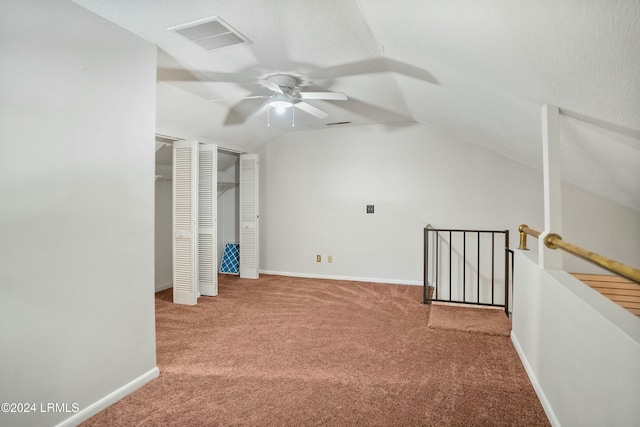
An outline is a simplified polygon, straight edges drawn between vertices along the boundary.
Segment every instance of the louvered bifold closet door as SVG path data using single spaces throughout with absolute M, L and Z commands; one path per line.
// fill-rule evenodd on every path
M 197 184 L 198 156 L 197 141 L 175 141 L 174 146 L 173 173 L 173 302 L 178 304 L 195 305 L 197 301 L 197 265 L 196 248 L 198 228 L 197 222 L 198 204 Z
M 240 170 L 239 193 L 240 203 L 239 207 L 240 231 L 240 246 L 239 273 L 241 278 L 249 278 L 258 279 L 259 255 L 259 230 L 258 179 L 258 154 L 246 154 L 240 156 Z
M 199 208 L 198 231 L 198 279 L 200 295 L 216 296 L 218 292 L 217 270 L 216 266 L 217 254 L 217 145 L 213 144 L 199 145 L 199 175 L 198 204 Z

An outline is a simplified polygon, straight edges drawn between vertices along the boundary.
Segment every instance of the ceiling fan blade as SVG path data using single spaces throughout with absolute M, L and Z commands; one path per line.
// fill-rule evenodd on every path
M 345 93 L 339 92 L 299 92 L 300 99 L 306 99 L 327 100 L 347 100 L 348 98 Z
M 294 106 L 316 117 L 317 118 L 324 118 L 328 116 L 327 112 L 305 102 L 298 102 L 294 104 Z
M 440 85 L 439 81 L 427 70 L 402 62 L 387 58 L 374 58 L 367 60 L 359 61 L 321 69 L 310 72 L 307 77 L 314 80 L 321 79 L 334 79 L 342 77 L 387 72 L 394 72 L 434 84 Z
M 176 67 L 172 68 L 157 68 L 157 81 L 178 82 L 184 81 L 189 82 L 210 82 L 214 83 L 218 82 L 223 83 L 244 83 L 255 82 L 255 79 L 251 76 L 238 73 L 229 73 L 200 70 L 188 70 L 183 68 Z
M 250 96 L 237 98 L 232 98 L 214 99 L 208 100 L 211 102 L 235 101 L 240 101 L 250 99 L 260 99 L 269 98 L 272 96 L 268 95 L 258 95 L 254 96 Z
M 239 102 L 237 104 L 230 108 L 224 123 L 225 126 L 230 125 L 238 125 L 243 124 L 262 111 L 268 104 L 263 101 L 251 99 Z
M 277 84 L 267 80 L 260 80 L 261 83 L 270 90 L 274 92 L 279 93 L 284 95 L 285 94 L 284 92 Z

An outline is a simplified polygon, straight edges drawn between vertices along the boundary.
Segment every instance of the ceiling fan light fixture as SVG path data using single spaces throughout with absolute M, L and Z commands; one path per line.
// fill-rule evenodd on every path
M 269 102 L 270 107 L 272 107 L 276 109 L 276 111 L 281 112 L 285 110 L 286 108 L 290 108 L 294 105 L 291 101 L 279 99 L 277 99 Z

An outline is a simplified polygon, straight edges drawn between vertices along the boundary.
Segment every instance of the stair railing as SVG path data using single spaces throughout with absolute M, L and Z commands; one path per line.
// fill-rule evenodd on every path
M 619 262 L 572 244 L 565 241 L 558 234 L 550 233 L 545 236 L 544 241 L 545 246 L 551 249 L 560 249 L 612 272 L 640 284 L 640 270 Z M 523 250 L 528 250 L 527 245 L 527 234 L 536 238 L 540 238 L 541 232 L 531 228 L 525 224 L 521 224 L 518 229 L 520 233 L 520 243 L 518 249 Z
M 509 230 L 437 229 L 428 224 L 424 229 L 423 304 L 429 304 L 433 301 L 488 306 L 504 307 L 505 313 L 509 316 L 510 283 L 512 283 L 513 265 L 513 252 L 509 248 Z M 496 292 L 501 281 L 505 284 L 503 293 Z M 501 263 L 505 272 L 499 273 Z M 504 262 L 500 260 L 504 248 Z M 490 251 L 490 257 L 485 254 Z

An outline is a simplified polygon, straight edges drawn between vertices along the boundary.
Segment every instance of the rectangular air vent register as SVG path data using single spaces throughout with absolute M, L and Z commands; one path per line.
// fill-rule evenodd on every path
M 168 30 L 176 33 L 184 37 L 207 51 L 211 51 L 237 45 L 248 44 L 252 42 L 220 18 L 216 16 L 168 28 Z

